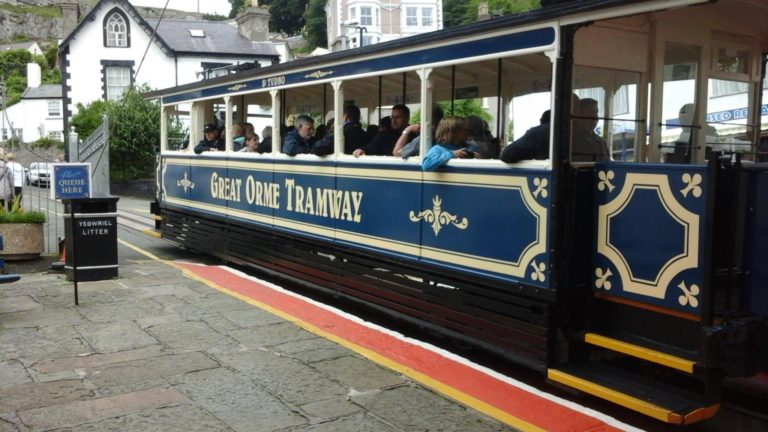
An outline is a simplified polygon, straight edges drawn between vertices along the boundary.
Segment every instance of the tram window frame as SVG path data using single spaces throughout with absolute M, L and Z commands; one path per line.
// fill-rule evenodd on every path
M 599 109 L 595 128 L 601 131 L 599 137 L 606 143 L 610 161 L 638 162 L 642 151 L 641 145 L 645 143 L 645 133 L 637 133 L 645 128 L 646 120 L 641 116 L 642 110 L 640 103 L 642 99 L 641 89 L 642 83 L 642 74 L 638 71 L 583 65 L 575 65 L 573 76 L 573 94 L 582 99 L 593 99 L 597 101 Z M 626 90 L 626 111 L 616 111 L 616 95 L 620 93 L 622 89 Z M 591 163 L 595 161 L 573 161 L 573 149 L 574 127 L 571 126 L 571 154 L 569 158 L 573 163 Z M 626 126 L 618 127 L 622 124 L 635 123 L 629 138 L 625 137 Z M 574 112 L 572 123 L 587 119 L 580 119 L 580 113 Z M 591 87 L 585 87 L 586 80 L 590 82 Z M 631 147 L 627 146 L 627 138 L 632 143 Z M 622 157 L 616 158 L 617 151 Z M 617 141 L 621 146 L 616 148 Z M 629 92 L 634 86 L 634 92 Z M 627 118 L 620 118 L 626 114 Z M 614 91 L 609 91 L 612 86 Z M 592 78 L 586 77 L 592 74 Z

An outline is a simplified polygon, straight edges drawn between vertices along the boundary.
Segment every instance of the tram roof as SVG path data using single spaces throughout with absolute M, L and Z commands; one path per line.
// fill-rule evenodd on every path
M 520 14 L 498 17 L 483 21 L 374 44 L 362 47 L 334 52 L 320 56 L 308 57 L 263 68 L 259 68 L 145 93 L 146 98 L 155 99 L 170 95 L 208 87 L 234 84 L 264 75 L 278 75 L 284 71 L 298 70 L 324 64 L 342 62 L 348 59 L 377 55 L 416 46 L 511 28 L 557 20 L 567 17 L 571 18 L 567 24 L 576 24 L 614 16 L 609 14 L 605 16 L 597 12 L 622 11 L 618 16 L 628 13 L 639 13 L 685 6 L 716 1 L 717 0 L 590 0 L 566 1 Z M 628 12 L 621 8 L 632 6 L 632 10 Z

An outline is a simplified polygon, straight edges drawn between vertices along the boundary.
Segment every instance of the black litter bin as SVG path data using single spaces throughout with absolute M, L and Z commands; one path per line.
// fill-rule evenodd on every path
M 64 199 L 65 209 L 64 219 L 65 223 L 65 242 L 66 252 L 65 271 L 67 278 L 74 279 L 74 263 L 73 258 L 76 259 L 77 281 L 94 281 L 110 279 L 118 276 L 117 233 L 117 210 L 116 205 L 118 197 L 107 196 L 101 197 L 70 199 Z

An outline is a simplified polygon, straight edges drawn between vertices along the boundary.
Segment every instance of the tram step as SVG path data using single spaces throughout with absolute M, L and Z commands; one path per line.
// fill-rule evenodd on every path
M 584 342 L 599 347 L 624 354 L 650 362 L 691 374 L 693 374 L 696 362 L 691 360 L 679 357 L 643 346 L 603 335 L 595 333 L 586 333 L 584 336 Z
M 599 397 L 664 422 L 677 425 L 686 425 L 710 418 L 719 410 L 719 404 L 709 405 L 701 402 L 702 397 L 689 391 L 654 380 L 649 380 L 647 376 L 638 375 L 600 363 L 586 363 L 582 364 L 571 364 L 546 371 L 550 381 Z

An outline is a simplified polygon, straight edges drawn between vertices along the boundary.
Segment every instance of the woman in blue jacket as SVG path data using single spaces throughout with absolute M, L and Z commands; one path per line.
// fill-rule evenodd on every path
M 474 158 L 475 154 L 473 150 L 467 147 L 466 141 L 469 135 L 468 124 L 467 120 L 461 117 L 455 116 L 449 116 L 441 120 L 437 127 L 435 134 L 435 143 L 423 159 L 422 166 L 422 171 L 436 171 L 439 167 L 443 165 L 453 158 Z

